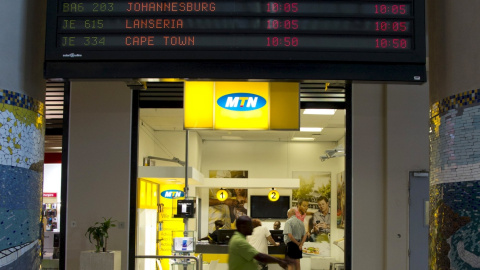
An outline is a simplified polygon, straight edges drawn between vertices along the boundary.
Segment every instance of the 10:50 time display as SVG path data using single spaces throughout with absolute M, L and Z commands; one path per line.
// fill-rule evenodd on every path
M 278 37 L 275 36 L 271 37 L 267 37 L 267 41 L 266 46 L 269 47 L 296 47 L 299 45 L 299 41 L 298 37 Z
M 397 38 L 388 39 L 390 38 L 378 38 L 375 40 L 376 44 L 375 48 L 388 49 L 386 48 L 400 49 L 404 49 L 408 48 L 408 41 L 407 39 Z

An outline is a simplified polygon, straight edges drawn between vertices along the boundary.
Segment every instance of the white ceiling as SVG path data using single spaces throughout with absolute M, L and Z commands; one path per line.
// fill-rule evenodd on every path
M 202 139 L 207 141 L 224 140 L 265 141 L 289 141 L 294 137 L 310 137 L 314 138 L 316 142 L 336 142 L 345 136 L 345 110 L 337 110 L 334 115 L 304 115 L 301 109 L 300 123 L 301 127 L 323 127 L 324 129 L 320 132 L 281 131 L 258 131 L 254 130 L 244 131 L 222 130 L 196 130 Z M 140 109 L 140 118 L 143 123 L 148 125 L 156 131 L 164 131 L 183 130 L 183 109 Z M 231 137 L 241 137 L 235 139 Z

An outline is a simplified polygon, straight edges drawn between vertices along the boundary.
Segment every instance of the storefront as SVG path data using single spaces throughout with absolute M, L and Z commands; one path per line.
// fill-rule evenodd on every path
M 188 119 L 188 90 L 185 95 L 185 108 L 153 107 L 142 107 L 149 103 L 147 96 L 159 93 L 152 84 L 146 83 L 147 90 L 133 93 L 140 96 L 138 124 L 131 129 L 138 134 L 138 151 L 138 163 L 137 195 L 135 207 L 137 212 L 135 236 L 135 269 L 156 269 L 156 264 L 161 264 L 162 269 L 171 269 L 189 260 L 175 259 L 146 259 L 137 257 L 148 255 L 169 256 L 173 255 L 190 256 L 201 254 L 206 268 L 211 261 L 219 263 L 216 269 L 227 269 L 228 254 L 227 241 L 235 227 L 235 220 L 241 215 L 247 215 L 261 220 L 262 225 L 283 237 L 282 232 L 273 231 L 273 223 L 280 220 L 282 230 L 287 217 L 286 212 L 291 207 L 296 207 L 300 200 L 308 200 L 305 221 L 305 230 L 311 232 L 311 236 L 305 245 L 302 266 L 306 269 L 327 269 L 344 267 L 345 257 L 345 230 L 347 222 L 346 195 L 346 163 L 345 150 L 348 146 L 346 123 L 346 83 L 332 83 L 329 94 L 319 95 L 329 85 L 321 84 L 292 84 L 298 100 L 293 102 L 292 118 L 297 126 L 291 131 L 284 129 L 286 116 L 282 116 L 283 129 L 275 131 L 271 128 L 263 130 L 253 127 L 205 129 L 185 128 L 192 122 L 198 125 L 204 125 L 201 121 Z M 329 230 L 314 232 L 315 213 L 320 211 L 318 200 L 322 197 L 326 199 Z M 195 213 L 192 218 L 182 218 L 176 202 L 185 199 L 193 200 L 195 204 Z M 175 251 L 174 238 L 184 237 L 184 233 L 193 238 L 194 250 L 189 252 Z M 223 220 L 222 235 L 227 238 L 214 243 L 199 240 L 213 232 L 215 220 Z M 275 256 L 283 257 L 285 253 L 285 244 L 278 247 L 270 247 L 269 252 Z M 255 93 L 254 88 L 244 81 L 230 84 L 235 88 L 249 89 L 250 93 Z M 215 111 L 199 108 L 197 103 L 194 117 Z M 275 202 L 268 201 L 271 190 L 278 192 L 279 200 Z M 228 199 L 217 198 L 217 193 L 223 190 Z M 298 92 L 308 88 L 308 98 Z M 272 114 L 266 124 L 273 123 L 276 116 Z M 209 95 L 197 90 L 207 101 Z M 157 84 L 168 87 L 166 82 Z M 272 96 L 276 89 L 269 89 Z M 184 187 L 188 183 L 188 195 Z M 282 112 L 291 111 L 284 107 Z M 228 121 L 231 126 L 236 121 Z M 198 104 L 202 99 L 195 98 Z M 272 270 L 279 266 L 271 265 Z

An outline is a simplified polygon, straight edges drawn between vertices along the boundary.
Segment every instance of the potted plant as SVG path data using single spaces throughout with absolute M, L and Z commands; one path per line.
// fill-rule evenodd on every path
M 106 219 L 104 216 L 103 219 L 105 220 L 102 222 L 95 222 L 95 224 L 87 229 L 87 231 L 85 234 L 86 238 L 88 234 L 89 243 L 93 243 L 91 239 L 95 240 L 95 245 L 96 249 L 95 252 L 98 252 L 97 253 L 101 251 L 106 252 L 107 250 L 107 240 L 109 236 L 108 234 L 108 230 L 112 227 L 116 227 L 115 221 L 110 220 L 113 218 Z

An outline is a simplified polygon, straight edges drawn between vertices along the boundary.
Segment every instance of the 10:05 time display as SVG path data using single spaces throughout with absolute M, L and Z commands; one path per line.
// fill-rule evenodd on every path
M 288 19 L 281 20 L 277 19 L 268 19 L 267 22 L 267 27 L 265 28 L 275 30 L 280 29 L 291 30 L 295 30 L 299 29 L 299 20 L 293 19 L 294 20 Z
M 289 13 L 289 12 L 294 13 L 298 12 L 298 3 L 294 2 L 281 3 L 279 2 L 268 2 L 267 5 L 266 11 L 270 13 L 284 12 Z
M 375 7 L 375 14 L 386 14 L 403 15 L 407 14 L 407 6 L 404 4 L 376 4 Z

